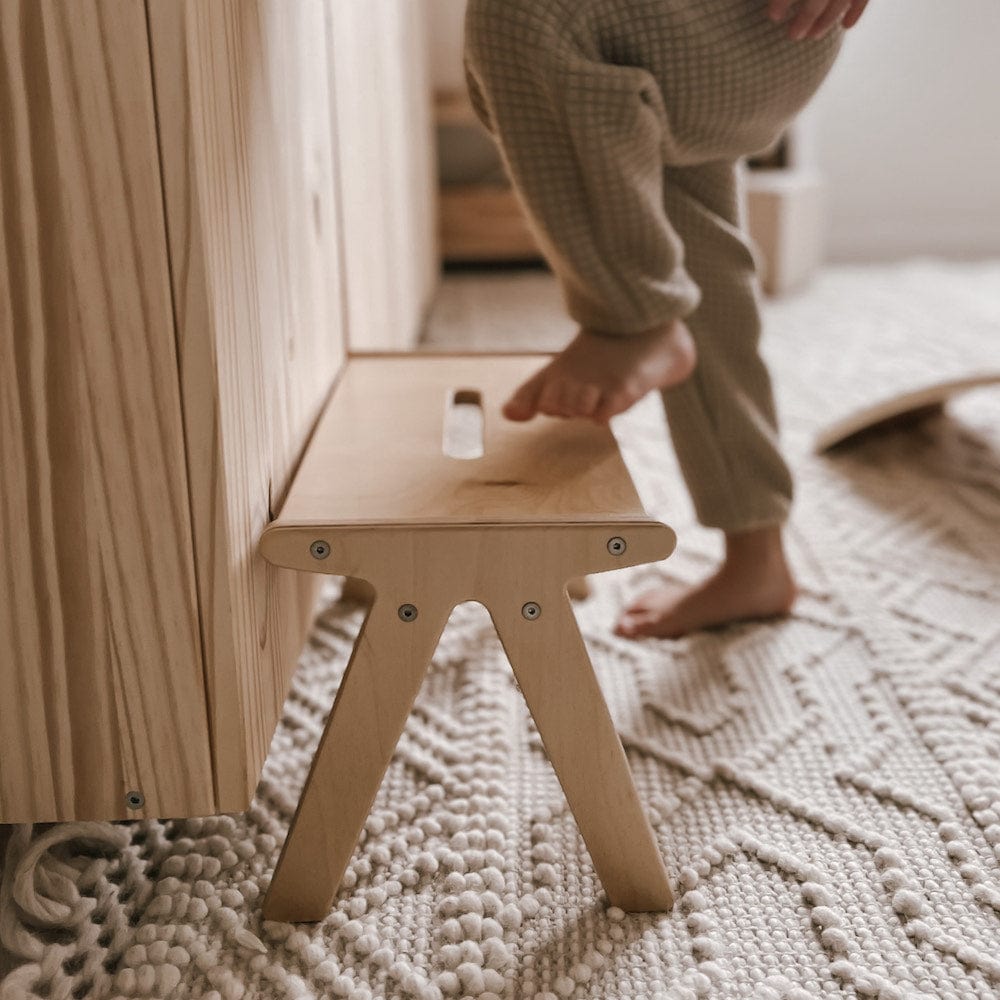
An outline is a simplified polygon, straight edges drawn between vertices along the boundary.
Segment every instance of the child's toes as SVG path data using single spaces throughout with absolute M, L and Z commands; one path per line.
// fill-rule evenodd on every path
M 642 634 L 643 626 L 649 624 L 649 617 L 647 613 L 634 610 L 629 610 L 622 613 L 614 627 L 614 633 L 621 637 L 632 638 Z
M 611 391 L 604 394 L 595 414 L 595 418 L 605 421 L 629 409 L 642 398 L 647 390 L 636 380 L 630 380 Z
M 515 421 L 528 421 L 538 412 L 539 397 L 544 385 L 544 369 L 521 385 L 504 405 L 502 409 L 503 415 L 508 419 Z
M 537 411 L 543 414 L 556 417 L 567 417 L 572 415 L 571 404 L 571 385 L 567 383 L 565 379 L 550 375 L 542 388 L 537 400 Z
M 615 634 L 625 638 L 662 635 L 662 628 L 675 604 L 676 596 L 670 587 L 657 587 L 641 594 L 622 611 L 614 628 Z
M 616 391 L 603 395 L 593 414 L 595 420 L 605 422 L 628 409 L 634 400 L 622 391 Z
M 601 388 L 592 384 L 584 384 L 579 386 L 574 396 L 573 411 L 576 416 L 587 418 L 592 417 L 597 409 L 601 399 Z

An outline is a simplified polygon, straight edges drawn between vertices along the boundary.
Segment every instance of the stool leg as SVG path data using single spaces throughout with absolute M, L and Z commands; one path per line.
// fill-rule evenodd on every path
M 263 905 L 264 919 L 283 921 L 316 921 L 327 915 L 448 618 L 451 609 L 421 605 L 417 619 L 407 622 L 400 619 L 395 603 L 377 596 L 359 634 L 323 733 Z
M 537 620 L 525 620 L 518 606 L 490 608 L 505 650 L 610 902 L 627 911 L 660 911 L 672 908 L 673 899 L 665 867 L 651 828 L 640 803 L 623 750 L 566 595 L 552 590 L 539 601 L 542 610 Z

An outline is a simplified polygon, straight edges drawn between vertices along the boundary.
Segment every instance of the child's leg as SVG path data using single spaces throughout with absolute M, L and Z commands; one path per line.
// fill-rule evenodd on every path
M 781 550 L 779 529 L 790 501 L 791 478 L 777 450 L 769 382 L 757 349 L 759 324 L 752 287 L 753 260 L 738 228 L 733 163 L 664 170 L 671 139 L 659 85 L 651 73 L 640 67 L 603 62 L 582 27 L 566 14 L 579 7 L 556 0 L 471 0 L 467 24 L 467 62 L 472 96 L 482 118 L 495 133 L 510 172 L 548 259 L 559 276 L 570 312 L 585 328 L 575 343 L 517 394 L 507 412 L 524 419 L 537 410 L 565 415 L 619 412 L 652 386 L 677 387 L 690 373 L 692 356 L 683 317 L 691 318 L 701 359 L 694 379 L 666 394 L 683 470 L 704 522 L 730 532 L 730 557 L 719 576 L 679 601 L 659 594 L 627 613 L 619 627 L 624 634 L 672 634 L 736 618 L 781 612 L 791 603 L 794 589 Z M 699 283 L 720 299 L 699 309 Z M 603 402 L 585 393 L 597 381 Z M 600 378 L 610 373 L 617 384 L 609 390 Z M 751 581 L 748 568 L 765 570 Z M 694 240 L 686 262 L 684 241 Z
M 650 389 L 676 384 L 689 375 L 694 363 L 693 344 L 681 320 L 696 304 L 700 293 L 683 268 L 683 246 L 669 223 L 662 199 L 664 114 L 657 84 L 647 69 L 604 62 L 586 33 L 572 25 L 579 6 L 555 0 L 472 0 L 467 10 L 466 61 L 471 96 L 481 118 L 493 132 L 542 249 L 559 277 L 569 312 L 584 329 L 569 348 L 516 394 L 504 411 L 512 419 L 529 419 L 535 412 L 605 419 L 627 408 Z
M 769 375 L 758 351 L 760 327 L 754 259 L 741 228 L 736 166 L 728 162 L 668 169 L 665 176 L 665 201 L 672 223 L 686 245 L 686 269 L 704 293 L 700 306 L 686 319 L 698 347 L 699 365 L 684 385 L 662 392 L 672 438 L 700 522 L 726 532 L 726 559 L 718 572 L 691 592 L 664 588 L 645 595 L 624 613 L 618 625 L 619 634 L 673 636 L 740 618 L 769 616 L 787 611 L 795 597 L 795 588 L 783 554 L 780 531 L 792 498 L 792 477 L 778 449 L 775 413 Z

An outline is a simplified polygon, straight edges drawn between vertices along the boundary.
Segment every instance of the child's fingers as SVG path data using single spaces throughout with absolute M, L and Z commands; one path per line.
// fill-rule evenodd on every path
M 816 22 L 828 7 L 830 0 L 804 0 L 797 9 L 788 29 L 789 37 L 794 40 L 800 40 L 806 38 Z
M 843 18 L 852 4 L 852 0 L 834 0 L 816 21 L 809 33 L 809 38 L 822 38 Z
M 845 28 L 851 28 L 858 22 L 868 4 L 869 0 L 853 0 L 847 13 L 844 18 L 843 23 Z

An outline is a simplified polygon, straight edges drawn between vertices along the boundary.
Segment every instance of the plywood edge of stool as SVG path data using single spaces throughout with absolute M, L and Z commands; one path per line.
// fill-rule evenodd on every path
M 542 537 L 561 538 L 580 549 L 566 564 L 566 578 L 559 583 L 567 585 L 579 577 L 657 562 L 669 557 L 676 547 L 677 535 L 668 525 L 649 517 L 643 518 L 556 524 L 519 522 L 456 525 L 452 523 L 395 524 L 291 523 L 278 519 L 264 530 L 259 543 L 259 553 L 274 565 L 302 571 L 348 577 L 374 584 L 390 575 L 408 572 L 420 547 L 445 547 L 455 550 L 455 562 L 462 550 L 481 548 L 492 551 L 497 539 L 506 540 L 511 551 L 528 539 Z M 612 539 L 624 538 L 626 549 L 613 552 Z M 588 542 L 586 552 L 575 540 Z

